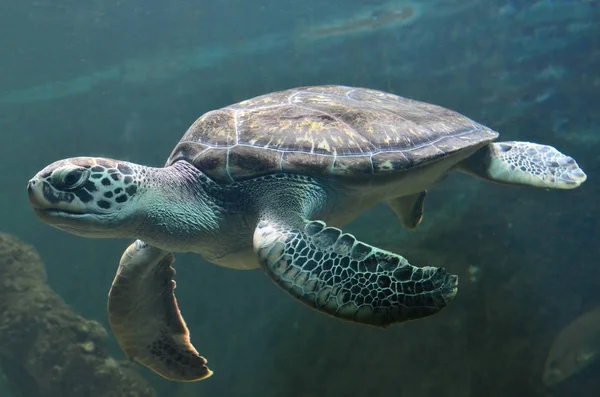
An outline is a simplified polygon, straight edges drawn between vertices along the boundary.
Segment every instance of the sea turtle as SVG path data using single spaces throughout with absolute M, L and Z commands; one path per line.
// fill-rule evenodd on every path
M 193 252 L 218 265 L 236 269 L 262 268 L 275 283 L 307 306 L 343 319 L 383 327 L 392 323 L 424 317 L 437 312 L 451 301 L 457 292 L 457 277 L 438 267 L 415 267 L 398 255 L 369 245 L 338 229 L 378 202 L 386 201 L 408 228 L 414 229 L 421 220 L 426 190 L 454 169 L 496 182 L 566 190 L 577 187 L 587 178 L 575 161 L 549 146 L 523 142 L 492 143 L 498 133 L 449 109 L 370 89 L 339 86 L 309 86 L 271 93 L 203 114 L 189 127 L 162 168 L 153 168 L 124 161 L 103 158 L 77 157 L 51 163 L 28 182 L 29 202 L 43 221 L 67 232 L 86 237 L 122 237 L 138 239 L 124 252 L 108 298 L 110 326 L 125 354 L 167 378 L 182 381 L 198 380 L 213 374 L 193 346 L 173 293 L 173 252 Z

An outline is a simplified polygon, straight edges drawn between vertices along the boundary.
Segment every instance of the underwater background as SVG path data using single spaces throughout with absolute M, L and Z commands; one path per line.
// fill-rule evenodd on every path
M 30 177 L 54 160 L 80 155 L 116 158 L 160 167 L 189 125 L 206 111 L 272 91 L 305 85 L 340 84 L 372 88 L 452 108 L 500 132 L 504 140 L 527 140 L 551 145 L 575 158 L 589 179 L 574 191 L 547 191 L 496 185 L 455 173 L 429 191 L 424 219 L 417 231 L 407 232 L 388 207 L 380 204 L 344 229 L 364 241 L 401 254 L 413 264 L 442 266 L 460 276 L 459 294 L 447 308 L 435 316 L 381 330 L 336 320 L 302 306 L 277 288 L 260 270 L 245 272 L 219 268 L 194 255 L 177 254 L 177 296 L 194 343 L 216 373 L 206 381 L 187 384 L 169 382 L 140 366 L 134 366 L 160 397 L 215 396 L 397 396 L 401 397 L 482 396 L 598 396 L 600 381 L 600 275 L 600 208 L 600 0 L 303 0 L 145 1 L 141 0 L 0 0 L 0 230 L 34 246 L 45 265 L 48 285 L 74 312 L 107 328 L 106 295 L 127 241 L 84 239 L 53 229 L 38 220 L 28 204 L 25 187 Z M 30 290 L 13 289 L 4 278 L 0 284 L 0 397 L 46 397 L 36 377 L 60 372 L 63 362 L 44 356 L 37 373 L 28 372 L 36 356 L 21 357 L 48 329 L 35 329 L 23 344 L 2 343 L 14 335 L 6 302 L 19 302 Z M 555 385 L 543 381 L 544 366 L 552 345 L 558 344 L 575 353 L 577 363 L 563 362 L 556 364 L 579 369 Z M 117 361 L 125 358 L 109 335 L 109 352 Z M 82 374 L 78 381 L 95 385 L 94 374 Z M 61 330 L 60 316 L 52 328 Z M 560 340 L 557 335 L 571 325 Z

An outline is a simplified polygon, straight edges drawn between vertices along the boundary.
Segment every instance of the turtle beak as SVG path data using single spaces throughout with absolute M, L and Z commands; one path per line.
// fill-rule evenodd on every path
M 28 198 L 31 206 L 34 210 L 37 216 L 45 222 L 50 222 L 52 218 L 48 211 L 51 205 L 44 197 L 43 190 L 43 183 L 37 176 L 29 180 L 27 187 Z
M 38 174 L 27 183 L 27 190 L 29 201 L 37 216 L 40 220 L 49 225 L 72 234 L 88 237 L 102 237 L 110 235 L 106 231 L 107 227 L 102 225 L 104 223 L 98 220 L 97 214 L 86 212 L 83 204 L 77 200 L 75 195 L 70 192 L 62 192 L 51 186 L 47 179 Z
M 45 218 L 50 214 L 56 215 L 77 215 L 85 212 L 83 204 L 78 201 L 73 193 L 69 192 L 61 192 L 52 187 L 50 183 L 38 174 L 30 180 L 27 185 L 27 191 L 30 204 L 38 215 L 47 215 L 42 218 Z
M 44 180 L 40 179 L 37 175 L 34 178 L 30 179 L 27 185 L 27 189 L 28 197 L 30 204 L 36 212 L 40 211 L 47 210 L 53 207 L 52 201 L 55 201 L 55 205 L 58 204 L 58 200 L 48 200 L 47 196 L 49 196 L 48 192 L 45 193 L 44 190 L 49 190 L 49 186 L 44 189 Z
M 42 208 L 43 206 L 39 199 L 41 191 L 39 192 L 41 184 L 38 177 L 36 175 L 34 178 L 30 179 L 27 185 L 27 190 L 29 201 L 31 205 L 34 209 Z

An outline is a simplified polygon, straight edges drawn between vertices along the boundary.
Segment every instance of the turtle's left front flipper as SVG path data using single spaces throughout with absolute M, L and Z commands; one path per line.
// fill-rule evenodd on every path
M 382 327 L 398 322 L 424 317 L 436 313 L 448 304 L 456 295 L 458 279 L 441 268 L 429 267 L 418 268 L 409 264 L 405 258 L 363 243 L 350 234 L 344 234 L 338 229 L 330 227 L 319 221 L 294 222 L 291 215 L 287 221 L 280 217 L 262 220 L 254 231 L 254 247 L 260 263 L 268 275 L 281 287 L 303 303 L 322 312 L 347 320 Z
M 118 270 L 109 293 L 108 308 L 110 326 L 119 344 L 129 358 L 135 360 L 167 379 L 179 381 L 196 381 L 211 376 L 212 372 L 206 365 L 206 361 L 191 344 L 188 330 L 181 315 L 173 292 L 175 285 L 173 278 L 175 271 L 171 266 L 174 261 L 172 253 L 164 251 L 138 240 L 127 248 L 122 256 Z

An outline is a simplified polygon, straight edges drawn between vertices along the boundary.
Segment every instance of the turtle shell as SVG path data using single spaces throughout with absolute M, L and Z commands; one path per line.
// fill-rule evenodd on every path
M 179 160 L 187 160 L 216 181 L 227 183 L 251 178 L 266 174 L 286 172 L 328 177 L 368 179 L 396 172 L 400 172 L 438 160 L 466 148 L 483 145 L 495 139 L 498 133 L 456 112 L 437 106 L 370 89 L 339 86 L 311 86 L 270 93 L 205 113 L 190 126 L 167 160 L 167 166 Z

